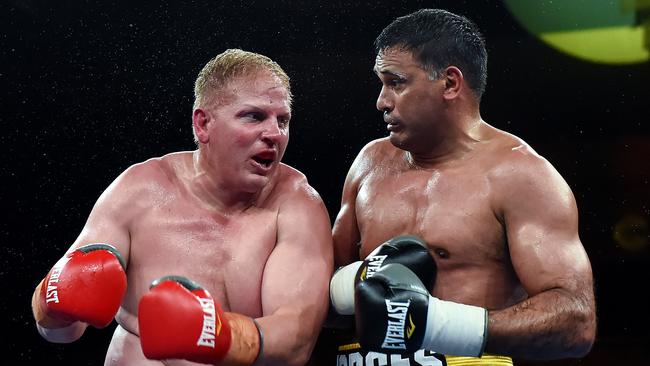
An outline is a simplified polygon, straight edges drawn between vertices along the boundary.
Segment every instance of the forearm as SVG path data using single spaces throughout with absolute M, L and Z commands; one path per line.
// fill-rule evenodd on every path
M 591 296 L 578 297 L 562 289 L 551 289 L 536 295 L 524 301 L 506 309 L 489 312 L 488 337 L 487 341 L 486 352 L 496 354 L 501 354 L 526 359 L 554 359 L 572 357 L 582 357 L 589 351 L 594 341 L 596 327 L 594 302 Z
M 263 356 L 263 335 L 259 331 L 252 318 L 240 314 L 228 312 L 224 314 L 228 322 L 231 333 L 231 339 L 230 348 L 223 359 L 216 364 L 222 366 L 246 366 L 254 364 L 258 359 Z
M 260 318 L 254 321 L 249 317 L 240 314 L 227 312 L 225 315 L 231 331 L 231 340 L 230 347 L 224 358 L 216 364 L 220 366 L 276 365 L 304 365 L 307 361 L 315 342 L 318 333 L 315 331 L 311 332 L 307 330 L 315 328 L 306 326 L 305 322 L 297 320 L 295 314 L 277 315 Z
M 309 316 L 298 315 L 289 313 L 283 314 L 274 314 L 274 315 L 257 319 L 262 331 L 264 339 L 264 352 L 262 365 L 304 365 L 307 361 L 312 351 L 322 324 L 324 320 L 324 315 L 317 320 L 313 319 L 313 313 L 304 312 L 301 314 L 309 314 Z

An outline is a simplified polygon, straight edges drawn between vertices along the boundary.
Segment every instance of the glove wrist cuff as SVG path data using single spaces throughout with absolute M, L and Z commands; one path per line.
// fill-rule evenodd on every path
M 422 348 L 449 355 L 479 357 L 483 352 L 487 335 L 487 312 L 485 308 L 442 300 L 429 296 L 427 323 L 425 334 L 423 340 Z
M 258 322 L 253 318 L 252 319 L 252 320 L 257 329 L 259 337 L 259 350 L 257 356 L 254 361 L 252 365 L 253 366 L 259 365 L 263 364 L 264 348 L 264 338 L 263 333 Z
M 50 342 L 55 343 L 70 343 L 75 341 L 80 338 L 83 334 L 86 328 L 86 324 L 78 321 L 67 326 L 58 328 L 50 328 L 44 327 L 37 323 L 36 324 L 37 329 L 40 335 L 45 339 Z
M 340 268 L 335 272 L 330 282 L 330 300 L 333 307 L 338 314 L 345 315 L 350 315 L 354 314 L 355 283 L 355 277 L 363 262 L 361 261 L 355 262 Z

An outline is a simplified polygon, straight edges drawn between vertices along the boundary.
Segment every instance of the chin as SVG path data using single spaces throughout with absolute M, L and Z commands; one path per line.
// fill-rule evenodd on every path
M 270 180 L 270 176 L 265 176 L 253 174 L 248 177 L 241 182 L 240 188 L 244 191 L 248 193 L 256 193 L 262 190 L 265 186 L 269 184 Z
M 393 146 L 403 150 L 408 150 L 407 145 L 408 147 L 406 140 L 403 135 L 394 133 L 389 134 L 389 140 Z

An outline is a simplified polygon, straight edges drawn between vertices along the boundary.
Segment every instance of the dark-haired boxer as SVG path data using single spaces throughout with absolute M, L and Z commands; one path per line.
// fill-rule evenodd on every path
M 475 25 L 466 18 L 441 10 L 424 9 L 395 20 L 382 31 L 375 43 L 377 53 L 374 70 L 382 85 L 376 107 L 382 114 L 390 136 L 368 143 L 355 159 L 345 181 L 341 209 L 334 225 L 335 263 L 341 267 L 366 256 L 386 240 L 397 235 L 417 235 L 425 241 L 437 264 L 437 279 L 430 293 L 406 267 L 379 270 L 381 274 L 357 284 L 355 306 L 356 327 L 362 343 L 339 344 L 337 365 L 371 365 L 377 354 L 390 355 L 401 350 L 410 352 L 394 358 L 385 356 L 379 364 L 419 365 L 412 351 L 420 348 L 446 354 L 449 365 L 512 362 L 506 356 L 527 359 L 552 359 L 585 356 L 594 342 L 596 326 L 591 265 L 578 236 L 578 214 L 573 194 L 557 170 L 521 139 L 491 126 L 480 118 L 479 104 L 486 85 L 487 55 L 484 42 Z M 349 348 L 356 347 L 354 357 L 349 356 Z
M 317 192 L 309 186 L 304 174 L 280 162 L 288 143 L 291 112 L 291 95 L 288 77 L 278 64 L 264 56 L 239 50 L 228 50 L 208 62 L 196 79 L 193 130 L 198 147 L 196 151 L 175 153 L 134 165 L 121 174 L 99 198 L 77 240 L 36 289 L 32 305 L 39 332 L 52 342 L 71 342 L 81 337 L 88 324 L 102 328 L 115 317 L 118 324 L 106 356 L 106 365 L 163 365 L 189 365 L 195 362 L 224 365 L 276 364 L 301 366 L 307 360 L 326 314 L 328 301 L 328 285 L 332 270 L 332 244 L 329 217 Z

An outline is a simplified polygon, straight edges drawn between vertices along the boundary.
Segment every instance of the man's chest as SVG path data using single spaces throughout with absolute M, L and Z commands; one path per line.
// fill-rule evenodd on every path
M 259 294 L 264 266 L 275 245 L 277 233 L 276 213 L 269 210 L 254 210 L 245 214 L 229 216 L 211 213 L 196 207 L 189 207 L 183 204 L 171 204 L 166 207 L 156 207 L 141 216 L 131 227 L 131 251 L 129 261 L 129 269 L 134 278 L 145 279 L 139 285 L 146 286 L 156 278 L 172 274 L 187 277 L 202 285 L 223 302 L 226 309 L 238 309 L 245 311 L 242 306 L 249 307 L 256 303 L 255 296 L 249 296 L 252 301 L 243 302 L 240 293 Z M 145 287 L 136 290 L 145 291 Z
M 132 244 L 145 246 L 154 245 L 161 249 L 172 251 L 185 251 L 198 256 L 204 255 L 215 259 L 221 258 L 225 260 L 237 257 L 242 252 L 248 252 L 256 248 L 260 250 L 264 248 L 275 244 L 277 225 L 277 212 L 273 210 L 254 208 L 242 213 L 228 215 L 178 201 L 165 206 L 151 208 L 134 222 L 130 231 L 132 236 Z
M 420 236 L 428 243 L 434 252 L 449 253 L 471 253 L 497 255 L 496 251 L 500 252 L 504 242 L 503 228 L 494 212 L 492 188 L 488 179 L 483 174 L 465 174 L 423 171 L 408 171 L 400 174 L 370 174 L 360 187 L 356 201 L 356 216 L 361 238 L 361 253 L 362 257 L 384 241 L 397 235 L 407 234 Z

